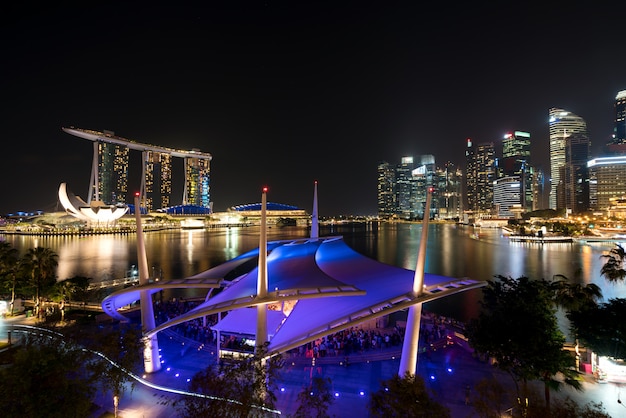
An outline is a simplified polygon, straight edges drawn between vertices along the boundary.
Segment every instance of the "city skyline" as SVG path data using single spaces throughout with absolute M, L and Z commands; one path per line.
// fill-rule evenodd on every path
M 1 30 L 7 65 L 0 69 L 6 110 L 0 176 L 6 197 L 0 205 L 0 213 L 56 209 L 58 185 L 66 181 L 77 195 L 86 197 L 91 166 L 92 145 L 61 132 L 63 126 L 114 132 L 119 136 L 160 146 L 202 150 L 211 154 L 211 197 L 216 211 L 259 201 L 263 185 L 269 187 L 268 200 L 311 210 L 313 183 L 319 181 L 320 216 L 347 214 L 376 214 L 377 165 L 380 161 L 398 162 L 403 156 L 434 155 L 438 167 L 449 161 L 464 168 L 465 141 L 500 143 L 505 133 L 519 130 L 531 133 L 533 161 L 549 173 L 548 109 L 563 108 L 586 120 L 595 158 L 612 135 L 615 95 L 626 88 L 626 57 L 622 55 L 618 6 L 547 6 L 512 9 L 459 3 L 448 7 L 357 3 L 296 5 L 278 2 L 238 3 L 184 7 L 153 4 L 146 8 L 115 2 L 69 8 L 51 5 L 31 9 L 11 4 L 8 23 Z M 182 190 L 172 190 L 172 205 L 182 198 Z M 138 180 L 128 188 L 131 193 L 139 187 Z

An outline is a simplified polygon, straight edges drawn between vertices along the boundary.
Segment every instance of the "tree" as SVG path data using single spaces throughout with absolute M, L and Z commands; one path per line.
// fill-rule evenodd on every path
M 451 416 L 449 410 L 444 406 L 435 401 L 428 393 L 424 380 L 419 376 L 413 375 L 407 372 L 404 377 L 400 378 L 397 374 L 388 380 L 382 382 L 382 387 L 376 392 L 371 395 L 368 407 L 371 417 L 404 417 L 417 418 L 421 417 L 438 418 L 447 418 Z
M 3 417 L 45 417 L 51 418 L 85 417 L 90 415 L 91 401 L 95 392 L 95 376 L 82 366 L 88 361 L 88 353 L 57 334 L 52 332 L 36 336 L 31 335 L 23 338 L 23 344 L 3 353 L 3 363 L 8 362 L 8 366 L 0 369 L 0 410 Z M 4 358 L 10 354 L 11 358 Z
M 502 276 L 497 276 L 497 280 L 490 280 L 487 287 L 483 288 L 483 299 L 481 312 L 478 317 L 470 322 L 467 328 L 467 335 L 471 346 L 477 351 L 495 359 L 497 367 L 509 373 L 516 384 L 519 399 L 526 398 L 528 390 L 527 383 L 532 380 L 541 380 L 544 384 L 544 393 L 546 408 L 550 407 L 550 390 L 559 390 L 563 383 L 581 391 L 582 386 L 574 369 L 575 359 L 563 347 L 566 339 L 559 329 L 556 316 L 554 284 L 545 280 L 531 280 L 523 276 L 516 280 Z M 556 375 L 561 375 L 563 380 L 556 380 Z M 522 394 L 518 387 L 522 382 Z
M 58 265 L 58 255 L 49 248 L 39 247 L 28 249 L 28 251 L 21 260 L 21 268 L 26 277 L 28 285 L 34 293 L 35 307 L 35 314 L 39 319 L 42 315 L 42 304 L 44 294 L 56 283 L 56 269 Z
M 619 359 L 626 359 L 626 323 L 623 318 L 626 318 L 626 299 L 622 298 L 611 299 L 606 303 L 601 304 L 596 307 L 569 313 L 568 318 L 572 326 L 573 331 L 584 344 L 600 356 L 607 356 Z
M 217 367 L 211 366 L 203 370 L 192 377 L 189 388 L 191 392 L 196 393 L 200 396 L 187 396 L 173 403 L 182 417 L 261 417 L 271 415 L 276 401 L 275 389 L 278 376 L 283 364 L 281 355 L 267 357 L 267 344 L 262 347 L 257 347 L 253 355 L 229 362 L 221 361 Z
M 17 287 L 20 281 L 20 276 L 18 275 L 19 259 L 17 255 L 17 250 L 7 242 L 3 241 L 0 244 L 0 280 L 3 288 L 9 291 L 11 295 L 10 308 L 10 314 L 13 315 Z
M 294 418 L 306 418 L 310 417 L 323 418 L 329 418 L 328 411 L 329 406 L 334 402 L 334 398 L 331 392 L 331 382 L 330 378 L 324 378 L 320 376 L 313 376 L 310 386 L 305 386 L 299 394 L 297 398 L 299 405 L 294 415 Z
M 626 258 L 626 253 L 624 249 L 620 244 L 616 244 L 616 247 L 612 249 L 608 254 L 603 254 L 601 257 L 606 259 L 606 263 L 601 267 L 601 275 L 605 277 L 610 282 L 614 283 L 619 282 L 623 282 L 626 277 L 626 271 L 624 268 L 624 262 Z

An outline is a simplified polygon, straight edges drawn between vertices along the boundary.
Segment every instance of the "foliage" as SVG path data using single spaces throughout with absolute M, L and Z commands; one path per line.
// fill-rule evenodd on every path
M 90 280 L 89 278 L 81 276 L 73 276 L 75 277 L 56 282 L 52 290 L 51 295 L 52 299 L 57 302 L 66 301 L 66 302 L 70 301 L 87 302 L 88 296 L 88 288 Z
M 612 249 L 608 254 L 604 254 L 600 257 L 607 259 L 601 270 L 601 274 L 610 282 L 614 283 L 619 282 L 623 282 L 626 277 L 626 270 L 624 270 L 624 262 L 626 257 L 626 253 L 624 249 L 620 244 L 616 244 L 616 247 Z
M 420 417 L 439 418 L 446 418 L 451 416 L 448 409 L 434 400 L 428 393 L 424 380 L 419 376 L 413 375 L 407 372 L 403 378 L 396 375 L 390 379 L 383 382 L 381 389 L 371 395 L 368 406 L 371 417 L 407 417 L 416 418 Z
M 8 243 L 4 241 L 0 243 L 0 290 L 7 291 L 11 294 L 10 307 L 10 314 L 14 314 L 14 306 L 17 289 L 21 282 L 21 276 L 18 275 L 19 263 L 19 259 L 17 254 L 17 250 Z
M 530 400 L 527 408 L 513 408 L 512 415 L 515 418 L 608 418 L 612 418 L 606 412 L 601 403 L 590 402 L 582 406 L 578 404 L 568 396 L 563 399 L 555 399 L 551 404 L 550 408 L 546 407 L 540 400 L 540 394 L 530 391 L 529 396 Z
M 28 286 L 35 296 L 36 316 L 42 317 L 43 298 L 56 282 L 56 269 L 58 265 L 58 255 L 51 249 L 42 247 L 30 248 L 20 261 L 20 265 Z
M 310 386 L 305 386 L 299 394 L 297 398 L 299 405 L 293 417 L 296 418 L 306 418 L 310 417 L 323 418 L 329 418 L 328 411 L 329 406 L 334 402 L 334 398 L 331 392 L 331 382 L 330 378 L 324 378 L 320 376 L 313 376 Z
M 95 389 L 94 375 L 81 367 L 87 360 L 88 353 L 53 333 L 34 337 L 25 337 L 23 345 L 14 349 L 11 363 L 8 367 L 0 369 L 0 408 L 3 417 L 47 417 L 51 418 L 82 417 L 88 416 Z
M 584 345 L 590 348 L 597 354 L 601 356 L 607 356 L 619 359 L 626 359 L 626 320 L 626 299 L 620 298 L 615 299 L 611 299 L 606 303 L 601 304 L 597 307 L 568 313 L 568 320 L 569 318 L 573 330 Z
M 480 353 L 484 353 L 495 359 L 497 367 L 509 373 L 516 383 L 522 382 L 523 395 L 526 396 L 526 383 L 534 379 L 543 381 L 546 406 L 550 406 L 550 390 L 557 390 L 564 383 L 578 390 L 582 387 L 576 371 L 572 370 L 576 360 L 563 348 L 565 338 L 559 330 L 554 307 L 555 293 L 554 284 L 545 280 L 531 280 L 523 276 L 516 280 L 502 276 L 497 276 L 497 280 L 490 280 L 487 287 L 483 288 L 484 297 L 478 318 L 470 321 L 467 330 L 470 345 Z M 562 382 L 555 379 L 556 374 L 560 374 L 564 377 Z
M 270 416 L 276 400 L 276 381 L 283 364 L 281 355 L 267 357 L 267 344 L 258 348 L 253 355 L 227 363 L 222 360 L 217 367 L 211 366 L 196 374 L 191 380 L 189 390 L 202 396 L 187 396 L 178 401 L 173 402 L 182 417 L 198 418 L 205 417 L 259 417 Z

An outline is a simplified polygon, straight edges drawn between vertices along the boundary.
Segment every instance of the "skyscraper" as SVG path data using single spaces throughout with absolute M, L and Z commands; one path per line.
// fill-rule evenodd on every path
M 378 166 L 377 196 L 378 216 L 383 219 L 388 219 L 393 217 L 396 211 L 395 173 L 395 166 L 387 162 L 382 161 Z
M 563 109 L 557 108 L 549 108 L 549 142 L 551 177 L 549 203 L 550 209 L 563 209 L 567 206 L 564 199 L 565 195 L 561 194 L 561 201 L 559 201 L 557 191 L 559 188 L 563 189 L 562 176 L 566 160 L 566 138 L 574 134 L 582 134 L 588 138 L 586 122 L 583 118 Z
M 189 156 L 185 156 L 185 186 L 183 200 L 183 204 L 199 206 L 210 208 L 210 159 Z M 198 152 L 196 149 L 191 152 Z
M 95 201 L 101 201 L 108 205 L 113 204 L 125 204 L 128 190 L 128 171 L 129 151 L 128 147 L 113 143 L 99 141 L 94 143 L 94 152 L 91 177 L 91 187 L 89 191 L 88 202 Z
M 586 134 L 582 133 L 576 133 L 567 137 L 565 143 L 565 163 L 562 169 L 560 185 L 557 189 L 557 202 L 564 202 L 564 207 L 574 213 L 582 213 L 590 209 L 589 196 L 589 187 L 588 162 L 590 158 L 590 141 Z
M 531 138 L 530 133 L 521 131 L 513 131 L 515 132 L 505 134 L 503 141 L 503 153 L 502 158 L 497 160 L 498 171 L 497 175 L 498 179 L 508 177 L 517 177 L 520 187 L 518 193 L 520 200 L 516 204 L 521 205 L 521 209 L 525 211 L 533 209 L 533 170 L 530 159 L 531 155 Z M 510 178 L 507 182 L 511 182 Z
M 147 150 L 142 152 L 143 158 L 143 162 L 142 191 L 141 195 L 146 197 L 144 204 L 149 211 L 170 206 L 170 200 L 172 189 L 172 155 L 156 151 Z
M 466 185 L 468 204 L 468 208 L 477 215 L 491 213 L 493 205 L 493 183 L 496 178 L 495 171 L 495 152 L 494 143 L 491 142 L 474 145 L 471 139 L 468 138 L 466 152 Z

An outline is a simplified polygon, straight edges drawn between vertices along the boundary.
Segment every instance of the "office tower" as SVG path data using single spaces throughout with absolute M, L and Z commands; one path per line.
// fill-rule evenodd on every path
M 141 203 L 149 211 L 169 207 L 172 189 L 172 168 L 171 166 L 172 158 L 171 154 L 147 150 L 142 152 L 143 162 L 142 191 L 141 195 L 145 197 L 145 201 Z
M 522 208 L 520 203 L 522 194 L 522 188 L 519 176 L 505 176 L 495 180 L 493 186 L 493 200 L 494 210 L 497 216 L 501 218 L 513 218 L 516 210 L 522 213 Z
M 401 163 L 396 166 L 396 203 L 397 201 L 396 214 L 403 219 L 410 219 L 414 216 L 415 210 L 415 190 L 415 181 L 413 177 L 413 170 L 414 168 L 413 157 L 407 156 L 401 158 Z
M 433 196 L 436 206 L 439 219 L 459 219 L 462 217 L 464 205 L 463 204 L 462 185 L 463 175 L 462 170 L 450 162 L 446 162 L 443 168 L 437 168 L 436 172 Z
M 99 201 L 109 205 L 124 204 L 126 201 L 128 189 L 128 170 L 129 152 L 128 148 L 122 145 L 100 141 L 94 142 L 94 160 L 92 165 L 91 182 L 88 198 L 88 202 Z
M 620 199 L 626 196 L 626 156 L 612 156 L 592 159 L 588 162 L 587 166 L 589 170 L 590 186 L 590 205 L 594 210 L 604 211 L 608 210 L 611 205 L 611 199 Z
M 531 149 L 531 137 L 529 133 L 521 131 L 513 131 L 515 132 L 505 134 L 502 145 L 503 149 L 503 157 L 497 160 L 497 178 L 512 177 L 517 177 L 520 185 L 519 195 L 521 200 L 517 204 L 521 206 L 522 210 L 527 211 L 532 210 L 533 206 L 533 170 L 530 159 Z
M 432 155 L 422 155 L 417 158 L 417 162 L 411 174 L 414 183 L 412 200 L 413 210 L 412 217 L 422 219 L 425 213 L 425 209 L 428 189 L 434 186 L 436 173 L 435 157 Z M 431 201 L 430 218 L 439 218 L 438 207 L 438 192 L 434 189 Z
M 387 162 L 382 162 L 378 164 L 377 197 L 378 216 L 382 219 L 388 219 L 393 217 L 396 213 L 395 166 L 390 164 Z
M 183 199 L 183 204 L 199 206 L 210 208 L 210 160 L 208 159 L 189 156 L 185 158 L 185 187 Z M 198 152 L 196 150 L 191 152 Z
M 583 118 L 563 109 L 555 108 L 549 108 L 549 137 L 550 142 L 549 146 L 550 156 L 551 178 L 549 205 L 551 209 L 566 209 L 565 194 L 558 195 L 556 190 L 564 188 L 561 177 L 566 160 L 566 138 L 575 134 L 580 134 L 588 136 L 586 123 Z
M 590 207 L 589 196 L 589 178 L 587 165 L 590 157 L 590 143 L 589 139 L 585 133 L 576 133 L 567 137 L 565 143 L 565 163 L 561 169 L 560 183 L 557 189 L 557 202 L 564 202 L 564 207 L 570 212 L 576 214 L 582 213 L 588 211 Z
M 492 142 L 475 145 L 471 139 L 467 139 L 466 158 L 467 165 L 466 176 L 466 185 L 468 204 L 468 209 L 478 215 L 487 215 L 491 213 L 493 202 L 493 183 L 496 177 L 495 168 L 495 154 L 494 143 Z

